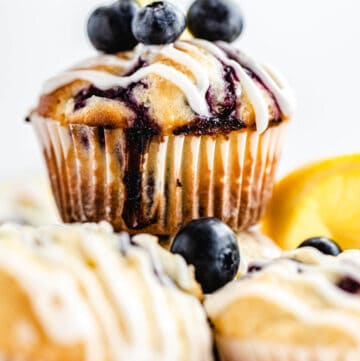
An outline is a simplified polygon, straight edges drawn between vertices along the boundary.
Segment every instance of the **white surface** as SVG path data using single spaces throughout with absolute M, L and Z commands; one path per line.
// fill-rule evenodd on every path
M 292 123 L 280 169 L 281 174 L 297 165 L 313 159 L 339 153 L 359 151 L 360 118 L 358 108 L 360 76 L 360 49 L 359 0 L 295 0 L 242 0 L 241 4 L 246 16 L 247 26 L 240 43 L 245 49 L 264 62 L 274 65 L 286 75 L 297 93 L 299 106 L 296 119 Z M 35 102 L 43 81 L 70 65 L 95 53 L 87 41 L 84 29 L 87 16 L 93 7 L 103 2 L 97 0 L 0 0 L 0 104 L 3 117 L 1 121 L 0 142 L 1 159 L 0 178 L 13 174 L 21 174 L 25 171 L 43 169 L 41 155 L 30 125 L 23 123 L 24 116 Z

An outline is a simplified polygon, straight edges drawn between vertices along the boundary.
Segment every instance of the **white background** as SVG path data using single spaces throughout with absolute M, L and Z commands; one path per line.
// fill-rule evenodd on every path
M 280 170 L 281 174 L 300 164 L 316 158 L 347 152 L 359 151 L 360 146 L 359 137 L 360 67 L 360 0 L 240 0 L 246 19 L 247 27 L 240 41 L 241 46 L 262 61 L 273 64 L 287 76 L 297 95 L 299 107 L 296 118 L 292 124 L 285 148 Z M 88 13 L 102 1 L 96 0 L 0 0 L 0 112 L 1 116 L 0 141 L 0 179 L 15 174 L 26 174 L 43 168 L 40 152 L 30 125 L 23 122 L 26 113 L 35 103 L 43 80 L 70 65 L 95 53 L 87 41 L 84 29 Z

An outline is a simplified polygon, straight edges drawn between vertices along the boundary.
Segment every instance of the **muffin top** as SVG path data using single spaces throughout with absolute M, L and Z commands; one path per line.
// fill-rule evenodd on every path
M 238 281 L 232 283 L 213 295 L 209 296 L 206 301 L 206 308 L 218 335 L 222 337 L 244 341 L 253 339 L 263 342 L 301 346 L 331 347 L 360 349 L 360 251 L 347 251 L 336 257 L 332 256 L 327 256 L 312 248 L 306 247 L 285 254 L 281 257 L 273 261 L 261 261 L 253 262 L 249 267 L 249 274 Z
M 0 303 L 0 345 L 1 355 L 8 359 L 95 360 L 211 360 L 211 342 L 204 312 L 197 297 L 201 294 L 198 286 L 193 277 L 193 272 L 181 257 L 168 254 L 157 245 L 154 237 L 143 235 L 131 240 L 127 234 L 114 234 L 108 223 L 97 225 L 49 226 L 36 229 L 29 227 L 7 224 L 0 227 L 0 287 L 2 295 Z
M 102 55 L 78 64 L 71 69 L 47 81 L 43 88 L 43 93 L 37 106 L 29 118 L 39 116 L 66 124 L 82 124 L 115 128 L 136 128 L 163 135 L 177 134 L 218 134 L 249 127 L 253 127 L 262 132 L 273 123 L 286 120 L 291 117 L 294 106 L 293 96 L 286 82 L 273 69 L 261 65 L 235 47 L 224 42 L 210 42 L 206 40 L 194 39 L 190 40 L 179 40 L 173 43 L 164 45 L 148 45 L 140 44 L 132 51 L 121 52 L 115 55 Z

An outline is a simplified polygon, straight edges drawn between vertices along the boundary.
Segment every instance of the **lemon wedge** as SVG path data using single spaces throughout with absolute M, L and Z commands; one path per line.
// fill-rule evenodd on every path
M 352 154 L 325 160 L 305 166 L 288 175 L 275 186 L 274 193 L 262 222 L 262 229 L 264 233 L 273 239 L 284 249 L 294 249 L 304 240 L 311 237 L 326 236 L 337 242 L 343 249 L 360 248 L 360 154 Z

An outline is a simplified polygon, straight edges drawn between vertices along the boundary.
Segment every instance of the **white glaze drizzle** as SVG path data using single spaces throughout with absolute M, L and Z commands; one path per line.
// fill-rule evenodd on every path
M 197 86 L 201 95 L 201 96 L 205 98 L 207 90 L 209 89 L 210 84 L 209 79 L 206 73 L 196 60 L 183 51 L 179 51 L 173 44 L 161 48 L 160 53 L 169 58 L 180 64 L 181 64 L 189 69 L 195 77 L 197 82 Z
M 251 57 L 238 49 L 232 49 L 227 43 L 223 42 L 219 42 L 219 45 L 223 48 L 232 53 L 242 66 L 247 68 L 254 72 L 274 96 L 279 105 L 281 111 L 285 116 L 290 117 L 292 116 L 295 110 L 296 106 L 296 102 L 292 91 L 285 78 L 272 68 L 270 66 L 264 65 L 263 66 L 258 63 Z
M 235 71 L 240 80 L 241 84 L 254 108 L 256 120 L 257 131 L 260 133 L 264 132 L 268 126 L 270 116 L 268 106 L 263 95 L 260 90 L 254 82 L 242 67 L 239 63 L 229 58 L 222 49 L 221 49 L 216 45 L 207 41 L 200 39 L 192 39 L 191 42 L 205 49 L 211 53 L 226 65 L 231 66 Z
M 154 274 L 148 252 L 144 248 L 130 246 L 122 257 L 118 250 L 117 237 L 105 223 L 100 226 L 93 225 L 56 227 L 44 227 L 39 230 L 8 225 L 0 227 L 0 270 L 5 269 L 16 278 L 34 306 L 34 314 L 50 338 L 60 345 L 72 345 L 78 342 L 86 345 L 86 360 L 90 361 L 107 359 L 111 361 L 125 360 L 132 361 L 148 361 L 149 359 L 161 361 L 186 359 L 193 360 L 211 360 L 211 339 L 204 314 L 199 302 L 193 297 L 182 292 L 171 284 L 162 285 Z M 59 314 L 46 307 L 56 295 L 60 297 L 66 307 Z M 189 341 L 185 350 L 181 345 L 180 340 L 183 336 Z M 160 348 L 156 349 L 151 340 L 155 336 Z M 179 268 L 179 272 L 187 273 L 183 277 L 189 277 L 187 268 Z M 152 257 L 158 257 L 154 244 Z M 118 322 L 120 318 L 125 329 L 126 335 Z M 198 348 L 202 349 L 201 358 L 197 358 Z M 159 262 L 156 271 L 164 272 Z M 76 285 L 77 293 L 82 288 L 84 294 L 76 293 L 73 285 Z M 66 287 L 62 279 L 70 280 Z M 89 260 L 96 267 L 88 267 Z M 194 320 L 199 327 L 194 329 Z M 38 264 L 45 264 L 42 269 Z
M 59 88 L 74 81 L 79 79 L 87 81 L 93 84 L 98 88 L 102 90 L 106 90 L 115 87 L 126 87 L 133 83 L 137 82 L 149 75 L 155 74 L 175 83 L 184 93 L 192 109 L 197 113 L 202 115 L 209 116 L 209 112 L 208 105 L 205 98 L 203 97 L 194 84 L 186 75 L 170 66 L 162 64 L 156 63 L 140 69 L 130 76 L 117 76 L 103 71 L 89 70 L 81 70 L 69 71 L 51 79 L 46 83 L 43 89 L 44 93 L 50 93 Z
M 199 56 L 204 56 L 204 54 L 197 45 L 191 43 L 188 41 L 180 40 L 176 42 L 176 47 L 190 52 L 194 52 Z
M 168 308 L 162 307 L 167 304 L 166 296 L 163 292 L 159 292 L 161 285 L 155 280 L 153 275 L 154 271 L 149 262 L 144 262 L 144 255 L 139 258 L 143 260 L 139 265 L 142 274 L 145 282 L 144 290 L 150 298 L 147 301 L 148 305 L 151 306 L 152 314 L 155 320 L 155 322 L 150 328 L 149 332 L 153 332 L 154 327 L 156 330 L 156 337 L 160 340 L 164 340 L 168 338 L 169 342 L 167 343 L 162 342 L 160 348 L 158 351 L 158 355 L 159 359 L 164 360 L 171 359 L 173 355 L 178 355 L 182 352 L 179 349 L 179 345 L 175 342 L 176 338 L 176 325 L 172 317 L 171 312 Z M 134 325 L 136 329 L 138 327 Z
M 56 247 L 53 252 L 46 251 L 46 259 L 58 265 L 72 274 L 73 277 L 82 285 L 89 303 L 98 320 L 100 326 L 104 335 L 104 343 L 103 348 L 108 350 L 107 352 L 112 359 L 120 359 L 125 356 L 128 350 L 127 346 L 122 340 L 122 336 L 117 324 L 116 318 L 116 314 L 112 308 L 108 298 L 96 276 L 90 272 L 82 263 L 81 259 L 74 256 L 65 251 L 60 247 Z
M 81 241 L 84 252 L 92 259 L 96 262 L 99 277 L 115 307 L 115 314 L 121 315 L 122 321 L 126 328 L 126 333 L 125 337 L 129 337 L 130 345 L 126 345 L 124 338 L 111 336 L 113 343 L 111 348 L 114 360 L 131 359 L 145 360 L 147 355 L 152 353 L 151 346 L 148 341 L 148 332 L 146 314 L 145 310 L 142 304 L 141 294 L 137 289 L 137 284 L 131 285 L 129 281 L 129 271 L 126 270 L 119 260 L 116 253 L 111 252 L 106 248 L 101 245 L 96 235 L 90 234 L 85 234 Z M 136 325 L 144 325 L 140 330 Z M 145 263 L 149 259 L 144 259 Z
M 269 285 L 262 283 L 250 285 L 245 288 L 241 288 L 241 283 L 236 285 L 235 291 L 235 283 L 224 289 L 222 294 L 215 294 L 213 298 L 210 295 L 204 304 L 211 318 L 215 317 L 221 312 L 223 312 L 225 307 L 229 304 L 231 300 L 224 292 L 233 289 L 232 296 L 233 300 L 255 296 L 262 298 L 279 306 L 286 312 L 290 312 L 295 315 L 299 319 L 306 323 L 320 326 L 329 327 L 333 326 L 357 338 L 358 342 L 360 343 L 359 319 L 346 314 L 339 309 L 323 310 L 316 310 L 306 303 L 306 300 L 301 300 L 297 297 L 284 289 L 278 288 L 274 293 L 274 285 Z M 314 281 L 314 286 L 318 285 L 321 283 Z M 358 312 L 360 307 L 357 307 Z
M 198 47 L 203 48 L 216 57 L 224 64 L 232 67 L 240 80 L 241 84 L 254 108 L 258 132 L 263 132 L 268 126 L 270 114 L 268 105 L 261 91 L 242 66 L 249 67 L 263 82 L 274 95 L 284 115 L 291 116 L 294 108 L 293 96 L 286 82 L 282 80 L 273 70 L 266 71 L 254 61 L 243 53 L 231 51 L 239 58 L 239 62 L 229 58 L 227 54 L 218 46 L 205 40 L 193 39 L 189 41 L 179 41 L 174 44 L 163 46 L 145 46 L 141 44 L 135 48 L 134 52 L 129 60 L 120 58 L 114 55 L 103 55 L 76 65 L 77 68 L 104 65 L 116 66 L 125 70 L 129 70 L 134 66 L 141 56 L 151 54 L 161 54 L 189 69 L 195 78 L 196 84 L 191 81 L 188 76 L 173 67 L 164 64 L 154 63 L 140 69 L 130 76 L 117 76 L 104 71 L 90 70 L 70 70 L 48 80 L 43 87 L 43 93 L 50 93 L 61 87 L 74 81 L 80 79 L 90 82 L 100 89 L 105 90 L 118 86 L 125 87 L 132 83 L 137 82 L 151 74 L 156 74 L 174 83 L 178 88 L 182 90 L 192 110 L 200 116 L 210 116 L 209 108 L 206 99 L 206 93 L 210 85 L 209 76 L 197 61 L 181 49 L 194 51 Z M 219 44 L 224 48 L 229 45 Z M 236 96 L 241 96 L 241 90 Z

